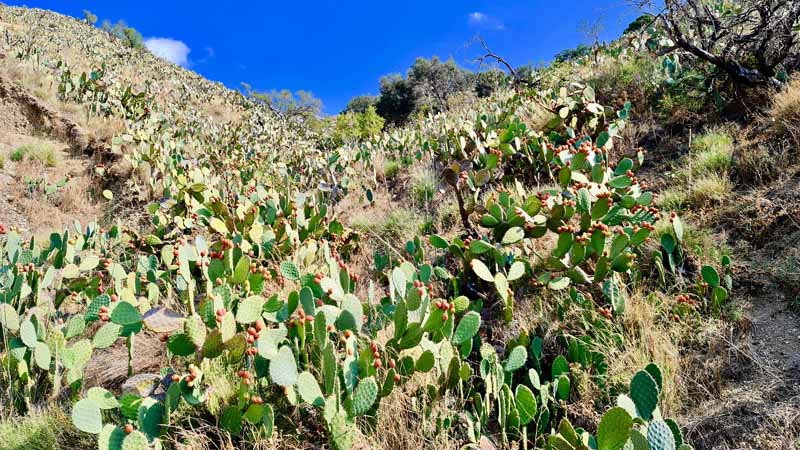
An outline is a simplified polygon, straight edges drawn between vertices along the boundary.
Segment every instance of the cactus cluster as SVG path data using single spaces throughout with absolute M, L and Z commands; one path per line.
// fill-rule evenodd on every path
M 0 360 L 11 374 L 15 408 L 25 412 L 41 401 L 33 387 L 47 386 L 55 398 L 65 389 L 74 401 L 71 414 L 76 429 L 97 435 L 100 450 L 160 449 L 176 415 L 208 417 L 233 436 L 274 433 L 277 418 L 313 410 L 334 449 L 349 450 L 361 427 L 367 429 L 381 412 L 381 402 L 412 379 L 420 397 L 430 401 L 455 397 L 463 412 L 440 423 L 463 422 L 473 443 L 495 428 L 503 441 L 556 449 L 634 449 L 673 450 L 686 448 L 676 423 L 660 417 L 659 402 L 664 377 L 654 364 L 636 374 L 626 394 L 603 417 L 596 435 L 572 427 L 566 417 L 578 371 L 587 371 L 604 383 L 606 363 L 591 338 L 598 335 L 616 341 L 612 321 L 624 313 L 626 284 L 640 276 L 637 262 L 662 215 L 636 171 L 643 165 L 643 152 L 620 156 L 611 152 L 632 112 L 630 102 L 617 110 L 597 104 L 593 88 L 572 83 L 549 91 L 520 90 L 504 94 L 468 113 L 428 116 L 411 127 L 368 137 L 365 141 L 331 150 L 315 145 L 317 136 L 250 99 L 236 98 L 246 106 L 246 126 L 211 123 L 187 111 L 164 111 L 150 89 L 117 82 L 110 66 L 75 76 L 65 63 L 47 67 L 58 75 L 61 99 L 82 104 L 92 113 L 126 119 L 126 131 L 113 138 L 110 153 L 123 155 L 135 170 L 121 193 L 133 203 L 145 203 L 152 223 L 145 231 L 119 224 L 105 230 L 92 223 L 50 235 L 49 241 L 25 240 L 14 230 L 0 234 Z M 351 265 L 363 234 L 347 227 L 340 200 L 364 191 L 372 203 L 371 179 L 356 187 L 360 174 L 374 172 L 376 154 L 397 161 L 427 160 L 438 169 L 458 205 L 462 228 L 459 236 L 445 237 L 431 233 L 410 236 L 399 258 L 377 258 L 367 281 Z M 557 348 L 544 350 L 544 341 L 528 329 L 498 345 L 486 323 L 513 322 L 517 300 L 555 294 L 582 308 L 584 333 L 559 332 Z M 99 349 L 125 345 L 129 378 L 121 395 L 83 384 L 84 370 Z M 704 265 L 697 281 L 697 296 L 718 309 L 731 289 L 730 260 L 724 259 L 720 270 Z M 662 235 L 654 261 L 664 275 L 680 273 L 684 251 L 681 220 L 672 216 L 672 230 Z M 144 333 L 158 335 L 171 364 L 159 373 L 134 373 L 135 343 Z M 522 113 L 533 104 L 554 111 L 554 118 L 540 130 L 530 129 Z M 222 371 L 236 386 L 226 398 L 216 398 L 212 376 Z M 188 105 L 206 98 L 186 86 L 174 101 Z

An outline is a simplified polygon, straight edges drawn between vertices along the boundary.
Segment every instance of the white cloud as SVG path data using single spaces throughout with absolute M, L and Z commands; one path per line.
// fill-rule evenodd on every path
M 504 25 L 501 21 L 496 18 L 481 12 L 473 12 L 468 15 L 468 23 L 471 27 L 488 30 L 501 30 L 506 29 Z
M 170 62 L 186 67 L 190 65 L 188 55 L 191 50 L 184 42 L 169 38 L 152 37 L 145 40 L 145 45 L 153 54 Z

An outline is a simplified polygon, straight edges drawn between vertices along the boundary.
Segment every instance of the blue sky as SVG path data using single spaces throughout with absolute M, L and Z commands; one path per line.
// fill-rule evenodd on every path
M 83 9 L 90 9 L 102 20 L 124 20 L 147 38 L 163 38 L 150 44 L 206 77 L 236 89 L 245 81 L 260 90 L 276 89 L 309 90 L 323 101 L 325 114 L 337 114 L 356 94 L 377 94 L 379 78 L 388 73 L 405 72 L 417 56 L 453 58 L 461 65 L 469 68 L 480 47 L 467 45 L 479 33 L 495 53 L 502 55 L 515 65 L 548 61 L 559 51 L 587 41 L 579 30 L 581 23 L 602 17 L 605 26 L 601 38 L 608 40 L 617 37 L 637 14 L 625 7 L 623 0 L 577 0 L 569 2 L 538 0 L 519 1 L 499 0 L 492 1 L 412 0 L 390 2 L 368 1 L 254 1 L 242 2 L 154 0 L 125 1 L 121 0 L 10 0 L 7 4 L 45 8 L 80 18 Z

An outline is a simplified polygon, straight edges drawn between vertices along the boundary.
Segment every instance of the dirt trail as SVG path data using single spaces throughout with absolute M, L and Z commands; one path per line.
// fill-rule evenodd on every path
M 738 288 L 734 294 L 745 300 L 743 333 L 727 342 L 728 352 L 718 395 L 711 395 L 688 412 L 684 421 L 689 438 L 697 450 L 800 450 L 800 315 L 790 307 L 798 302 L 796 295 L 798 286 L 792 285 L 782 276 L 779 262 L 787 253 L 763 248 L 744 256 L 753 258 L 743 262 L 737 275 Z M 781 243 L 776 248 L 791 251 L 800 247 L 800 231 L 775 239 Z

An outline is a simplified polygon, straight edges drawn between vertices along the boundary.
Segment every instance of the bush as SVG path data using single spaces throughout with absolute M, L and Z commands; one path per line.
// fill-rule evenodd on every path
M 730 135 L 723 131 L 710 131 L 700 136 L 693 142 L 691 155 L 688 162 L 689 168 L 691 175 L 696 176 L 703 175 L 712 172 L 720 174 L 725 174 L 730 170 L 732 162 L 733 146 L 733 140 Z
M 25 156 L 27 151 L 27 147 L 25 146 L 22 146 L 18 147 L 10 153 L 9 158 L 11 161 L 15 162 L 19 162 L 23 160 Z

